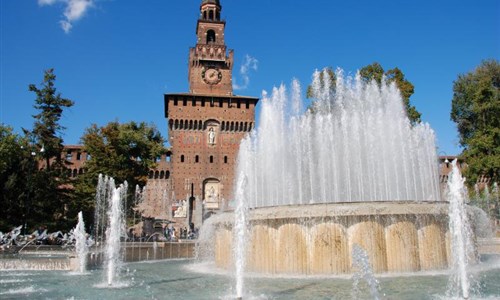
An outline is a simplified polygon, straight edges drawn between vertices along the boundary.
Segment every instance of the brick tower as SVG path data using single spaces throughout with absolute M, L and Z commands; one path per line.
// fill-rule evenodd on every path
M 194 222 L 196 226 L 205 218 L 215 211 L 224 207 L 232 198 L 236 162 L 240 140 L 254 128 L 255 107 L 259 99 L 253 97 L 237 96 L 233 94 L 232 82 L 233 50 L 228 50 L 224 39 L 225 21 L 220 18 L 222 8 L 218 0 L 203 0 L 200 7 L 200 16 L 196 25 L 197 45 L 189 50 L 188 73 L 190 93 L 164 94 L 165 115 L 168 120 L 168 134 L 171 147 L 171 187 L 177 200 L 189 199 L 186 217 L 189 223 Z

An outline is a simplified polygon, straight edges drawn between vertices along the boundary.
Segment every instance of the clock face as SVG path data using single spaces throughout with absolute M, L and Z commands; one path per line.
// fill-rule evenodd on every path
M 222 78 L 222 73 L 216 68 L 208 68 L 202 70 L 202 77 L 204 81 L 208 84 L 216 84 L 220 82 Z

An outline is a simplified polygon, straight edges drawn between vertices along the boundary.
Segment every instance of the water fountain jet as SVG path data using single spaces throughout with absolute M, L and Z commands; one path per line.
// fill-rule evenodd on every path
M 276 274 L 344 274 L 352 272 L 351 260 L 354 244 L 358 244 L 365 249 L 372 261 L 374 272 L 409 272 L 447 268 L 450 260 L 446 235 L 448 228 L 448 204 L 440 198 L 437 157 L 434 132 L 428 124 L 411 125 L 407 117 L 400 93 L 394 84 L 363 81 L 358 74 L 355 78 L 345 76 L 340 69 L 336 74 L 335 86 L 318 73 L 314 75 L 312 90 L 317 99 L 308 111 L 300 115 L 296 107 L 301 107 L 298 83 L 293 82 L 292 95 L 288 96 L 284 86 L 274 89 L 272 94 L 263 96 L 259 129 L 243 141 L 240 147 L 238 168 L 249 179 L 244 193 L 247 200 L 249 229 L 246 265 L 249 271 Z M 236 235 L 229 234 L 236 229 L 233 213 L 224 213 L 215 217 L 215 261 L 217 266 L 229 268 L 231 255 L 223 245 L 234 245 Z

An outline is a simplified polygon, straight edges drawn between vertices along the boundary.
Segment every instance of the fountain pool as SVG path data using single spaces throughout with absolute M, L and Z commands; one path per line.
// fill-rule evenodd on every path
M 89 299 L 234 299 L 234 283 L 232 275 L 213 266 L 196 264 L 191 260 L 170 260 L 144 263 L 129 263 L 124 265 L 125 271 L 120 279 L 127 284 L 120 288 L 109 288 L 102 285 L 103 269 L 93 269 L 86 275 L 72 275 L 68 272 L 60 271 L 0 271 L 0 299 Z M 269 277 L 247 274 L 244 299 L 353 299 L 352 293 L 354 280 L 353 276 L 317 277 Z M 379 299 L 446 299 L 446 292 L 449 275 L 445 272 L 437 272 L 395 276 L 376 275 L 379 282 Z M 500 295 L 500 257 L 483 257 L 483 263 L 471 271 L 479 281 L 480 290 L 472 293 L 472 299 L 498 299 Z M 355 299 L 372 299 L 369 286 L 360 281 Z M 488 269 L 480 268 L 488 265 Z

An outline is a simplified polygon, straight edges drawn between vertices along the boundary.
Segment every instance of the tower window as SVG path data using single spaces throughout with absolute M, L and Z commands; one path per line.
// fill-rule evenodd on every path
M 76 158 L 77 160 L 81 160 L 81 153 L 79 152 L 77 152 L 77 157 Z
M 197 154 L 195 157 L 195 163 L 198 163 L 199 161 L 199 157 Z
M 181 155 L 180 160 L 181 163 L 185 162 L 184 161 L 184 155 Z
M 207 44 L 211 43 L 215 43 L 216 42 L 216 38 L 215 31 L 213 30 L 208 30 L 207 33 Z
M 227 164 L 228 162 L 228 157 L 226 156 L 224 156 L 224 163 Z
M 210 10 L 209 13 L 209 18 L 210 20 L 214 20 L 214 14 L 213 10 Z
M 213 163 L 213 156 L 210 156 L 209 159 L 210 163 Z

